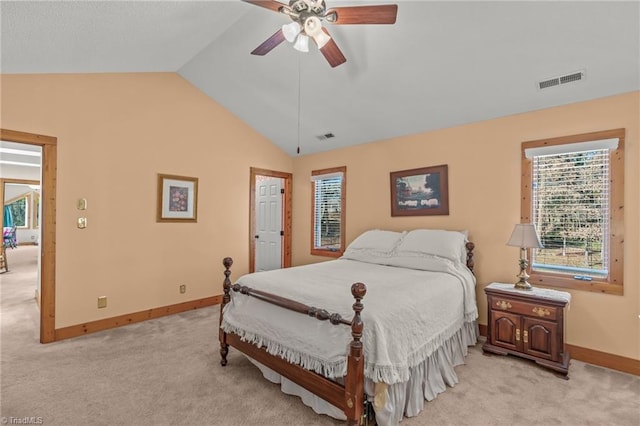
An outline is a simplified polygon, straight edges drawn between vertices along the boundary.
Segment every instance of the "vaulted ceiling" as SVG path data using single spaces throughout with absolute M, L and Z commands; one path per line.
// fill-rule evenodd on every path
M 629 2 L 413 1 L 356 1 L 326 0 L 328 6 L 398 3 L 397 22 L 393 25 L 326 25 L 348 62 L 332 69 L 314 45 L 308 53 L 298 53 L 287 41 L 265 56 L 254 56 L 249 53 L 291 19 L 284 15 L 237 0 L 215 1 L 1 1 L 1 71 L 9 73 L 176 72 L 292 156 L 300 145 L 301 155 L 328 150 L 633 91 L 640 89 L 640 2 Z M 577 72 L 582 72 L 582 80 L 539 90 L 538 82 Z M 322 140 L 317 137 L 331 132 L 335 137 Z

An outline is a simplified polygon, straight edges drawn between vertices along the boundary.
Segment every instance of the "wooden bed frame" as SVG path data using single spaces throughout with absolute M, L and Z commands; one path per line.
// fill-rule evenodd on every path
M 363 324 L 361 314 L 363 307 L 362 300 L 366 293 L 366 286 L 362 283 L 354 283 L 350 288 L 355 301 L 353 305 L 354 315 L 351 320 L 346 320 L 336 313 L 331 313 L 324 309 L 313 307 L 276 295 L 236 284 L 232 285 L 229 278 L 231 274 L 232 258 L 228 257 L 223 260 L 225 278 L 223 284 L 224 293 L 220 309 L 220 325 L 222 325 L 224 307 L 230 302 L 232 290 L 296 312 L 308 315 L 322 321 L 328 320 L 333 325 L 347 325 L 351 327 L 352 340 L 350 344 L 347 359 L 347 373 L 343 385 L 289 362 L 282 358 L 269 354 L 266 349 L 244 341 L 236 334 L 224 332 L 221 327 L 219 329 L 221 365 L 226 367 L 229 346 L 233 347 L 340 409 L 345 413 L 348 426 L 364 425 L 371 413 L 364 391 L 364 352 L 362 339 Z M 474 243 L 466 242 L 467 266 L 472 272 L 474 267 L 473 255 Z

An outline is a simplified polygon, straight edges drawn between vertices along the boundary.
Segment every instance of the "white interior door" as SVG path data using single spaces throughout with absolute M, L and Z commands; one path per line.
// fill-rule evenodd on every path
M 255 245 L 255 271 L 264 271 L 282 268 L 282 238 L 283 224 L 282 226 L 283 179 L 264 176 L 256 176 L 256 226 Z

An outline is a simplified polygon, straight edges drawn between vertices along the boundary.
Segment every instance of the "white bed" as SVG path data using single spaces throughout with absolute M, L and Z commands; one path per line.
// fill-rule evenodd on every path
M 364 282 L 367 288 L 362 315 L 363 323 L 365 392 L 374 405 L 378 424 L 385 426 L 398 424 L 404 416 L 415 416 L 423 409 L 425 400 L 431 400 L 458 381 L 453 367 L 464 362 L 468 346 L 477 343 L 477 309 L 475 295 L 475 278 L 466 265 L 465 234 L 453 231 L 419 230 L 402 233 L 375 230 L 364 233 L 348 247 L 343 257 L 337 260 L 292 268 L 246 275 L 236 281 L 240 285 L 275 294 L 312 306 L 318 306 L 347 318 L 351 316 L 353 299 L 348 298 L 352 282 Z M 266 348 L 267 352 L 339 382 L 347 372 L 346 356 L 351 338 L 350 327 L 336 327 L 242 294 L 235 294 L 224 308 L 221 328 L 227 333 L 234 333 L 243 340 Z M 317 412 L 341 419 L 345 418 L 343 412 L 254 360 L 271 382 L 282 383 L 283 392 L 298 395 Z

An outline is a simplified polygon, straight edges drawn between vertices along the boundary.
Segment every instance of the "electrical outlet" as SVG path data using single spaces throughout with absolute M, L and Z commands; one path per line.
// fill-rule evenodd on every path
M 98 297 L 97 303 L 97 307 L 100 308 L 106 308 L 107 306 L 107 297 L 105 296 L 100 296 L 102 297 Z
M 187 293 L 186 292 L 186 285 L 183 284 L 179 286 L 179 290 L 181 294 Z

